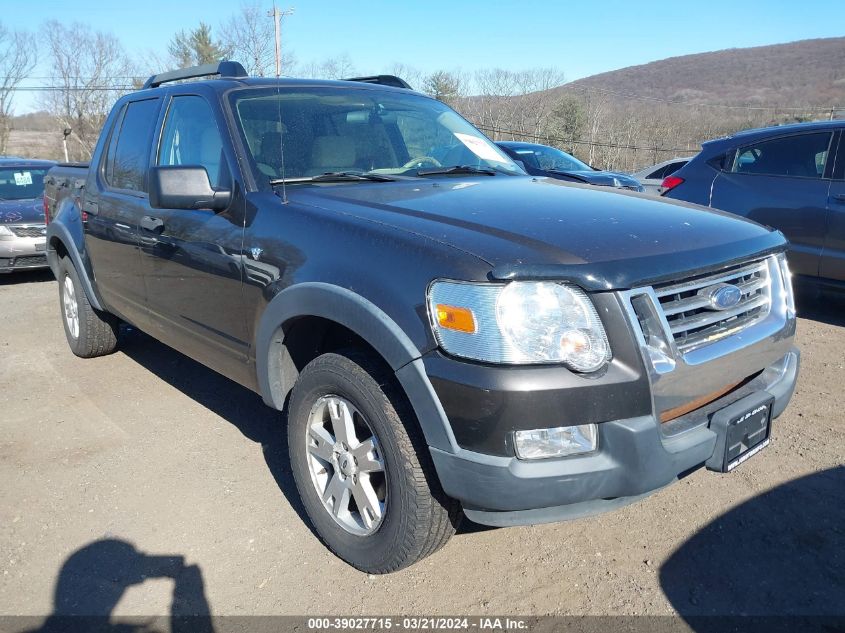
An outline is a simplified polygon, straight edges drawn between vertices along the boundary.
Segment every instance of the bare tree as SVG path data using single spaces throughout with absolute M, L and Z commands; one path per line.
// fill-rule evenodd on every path
M 326 59 L 321 62 L 312 62 L 297 66 L 291 73 L 294 76 L 325 79 L 343 79 L 357 74 L 355 67 L 348 54 L 344 53 L 343 55 Z
M 424 81 L 424 76 L 423 72 L 416 68 L 399 62 L 395 62 L 390 69 L 389 73 L 402 79 L 408 83 L 413 89 L 420 89 Z
M 241 6 L 240 11 L 229 19 L 222 28 L 222 45 L 233 58 L 241 62 L 245 67 L 249 75 L 263 77 L 273 74 L 275 62 L 274 30 L 272 19 L 268 17 L 266 11 L 257 4 L 246 4 Z M 292 67 L 292 63 L 287 59 L 283 59 L 283 70 Z
M 84 25 L 76 23 L 69 25 L 53 20 L 46 23 L 43 29 L 43 39 L 46 43 L 50 69 L 51 84 L 56 89 L 45 92 L 41 101 L 41 106 L 56 118 L 61 129 L 69 128 L 74 142 L 69 149 L 73 159 L 90 159 L 100 130 L 114 101 L 133 87 L 134 74 L 132 64 L 123 49 L 118 39 L 112 34 L 95 31 Z
M 22 80 L 29 75 L 36 63 L 36 39 L 30 34 L 19 31 L 11 32 L 0 23 L 0 154 L 5 154 L 11 127 L 13 97 L 15 90 Z

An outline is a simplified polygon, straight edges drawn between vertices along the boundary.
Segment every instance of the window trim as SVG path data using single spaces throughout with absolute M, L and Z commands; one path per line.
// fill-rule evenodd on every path
M 836 150 L 833 163 L 830 168 L 829 173 L 830 181 L 837 182 L 845 181 L 845 136 L 842 129 L 838 129 L 835 134 L 837 147 Z
M 158 101 L 158 109 L 153 120 L 153 130 L 150 134 L 150 145 L 155 137 L 155 128 L 158 124 L 161 110 L 161 97 L 156 95 L 138 99 L 127 99 L 121 106 L 121 110 L 116 121 L 109 134 L 109 138 L 101 157 L 98 171 L 103 188 L 107 192 L 124 195 L 139 199 L 148 199 L 148 192 L 113 186 L 106 177 L 105 171 L 109 156 L 109 151 L 113 140 L 119 141 L 126 115 L 131 104 L 147 101 Z M 146 190 L 148 185 L 150 162 L 149 154 L 146 158 L 146 165 L 143 171 L 143 186 Z
M 831 180 L 828 176 L 828 163 L 831 159 L 831 150 L 836 134 L 836 130 L 822 130 L 811 130 L 761 138 L 743 145 L 739 145 L 726 153 L 725 157 L 730 159 L 725 161 L 726 167 L 721 171 L 736 176 L 743 176 L 777 178 L 790 178 L 810 181 L 821 180 Z M 821 176 L 803 176 L 784 174 L 753 173 L 733 171 L 739 157 L 744 150 L 753 146 L 768 142 L 810 135 L 812 134 L 828 134 L 829 138 L 825 162 Z

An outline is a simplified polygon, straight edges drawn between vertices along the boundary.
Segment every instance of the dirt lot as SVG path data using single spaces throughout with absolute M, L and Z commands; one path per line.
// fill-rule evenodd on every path
M 330 555 L 304 523 L 285 457 L 281 416 L 262 405 L 260 398 L 138 332 L 130 333 L 121 352 L 97 360 L 79 360 L 67 349 L 59 318 L 56 285 L 49 273 L 0 277 L 0 614 L 44 615 L 76 609 L 120 615 L 166 614 L 172 609 L 228 614 L 603 614 L 812 613 L 845 614 L 845 399 L 845 309 L 840 301 L 805 305 L 798 339 L 803 352 L 802 378 L 790 409 L 776 422 L 771 446 L 729 476 L 700 471 L 640 503 L 611 514 L 568 523 L 494 530 L 468 524 L 443 550 L 414 567 L 390 576 L 367 577 Z

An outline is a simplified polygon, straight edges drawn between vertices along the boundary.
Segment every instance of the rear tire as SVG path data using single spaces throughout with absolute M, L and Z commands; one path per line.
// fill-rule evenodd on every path
M 77 272 L 69 257 L 65 256 L 60 261 L 58 278 L 60 307 L 64 329 L 69 346 L 75 355 L 84 358 L 90 358 L 110 354 L 117 349 L 118 342 L 119 320 L 110 314 L 96 310 L 92 307 L 82 286 Z
M 290 458 L 294 478 L 305 509 L 317 533 L 331 551 L 357 569 L 370 573 L 388 573 L 404 568 L 437 551 L 454 534 L 460 514 L 459 504 L 442 491 L 423 437 L 411 408 L 389 369 L 374 357 L 356 350 L 321 355 L 303 369 L 293 389 L 289 407 L 288 432 Z

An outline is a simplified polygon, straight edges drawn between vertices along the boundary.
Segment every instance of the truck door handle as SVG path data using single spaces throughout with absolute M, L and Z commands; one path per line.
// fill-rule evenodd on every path
M 164 229 L 164 222 L 159 218 L 148 216 L 143 216 L 140 221 L 140 226 L 144 229 L 156 233 L 161 233 Z

